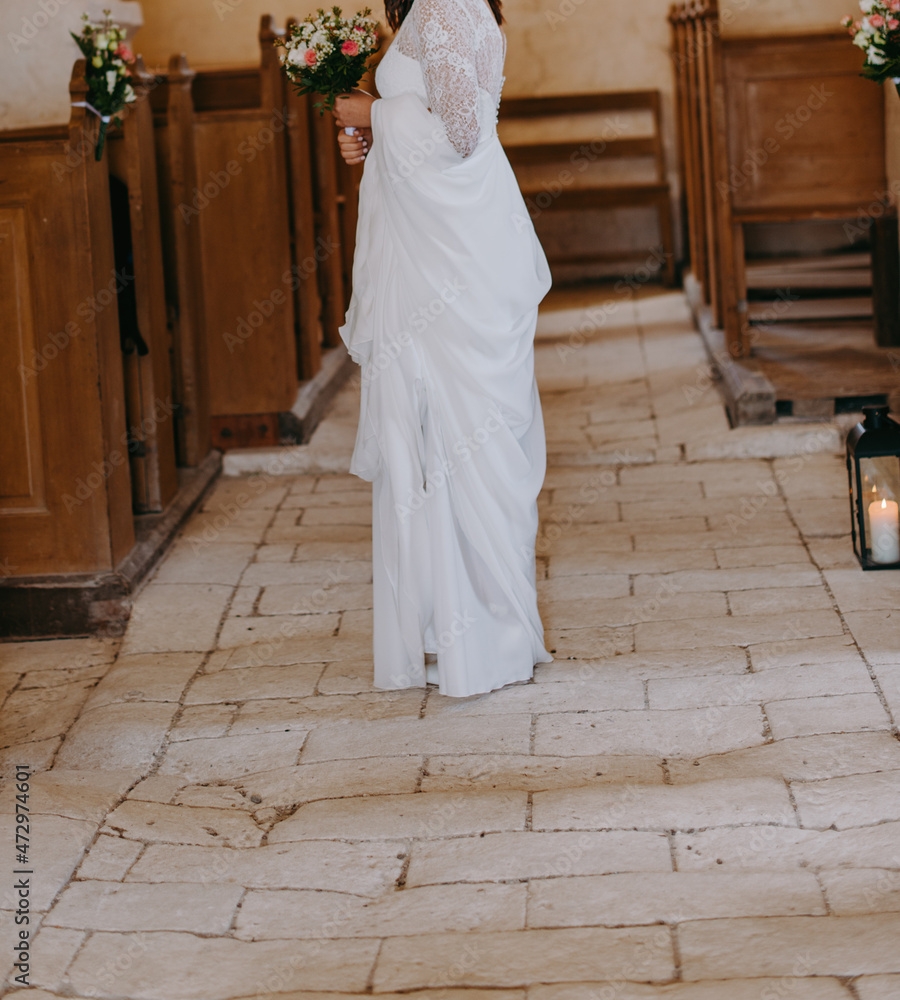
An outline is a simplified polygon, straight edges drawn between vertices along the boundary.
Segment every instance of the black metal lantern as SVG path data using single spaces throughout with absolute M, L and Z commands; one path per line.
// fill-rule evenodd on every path
M 888 416 L 888 406 L 863 407 L 864 420 L 851 430 L 847 439 L 847 466 L 849 481 L 852 530 L 854 550 L 863 569 L 900 569 L 900 425 Z

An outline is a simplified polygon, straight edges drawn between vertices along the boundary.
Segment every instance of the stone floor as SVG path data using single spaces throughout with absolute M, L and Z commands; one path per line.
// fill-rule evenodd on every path
M 537 355 L 551 453 L 538 546 L 540 601 L 554 663 L 540 667 L 533 683 L 457 702 L 426 689 L 378 693 L 370 687 L 370 488 L 340 471 L 353 439 L 355 394 L 349 387 L 306 449 L 232 459 L 232 468 L 263 466 L 254 476 L 221 480 L 139 596 L 125 637 L 26 643 L 1 646 L 5 777 L 30 767 L 33 860 L 31 990 L 7 987 L 7 996 L 123 1000 L 338 1000 L 374 994 L 429 1000 L 882 1000 L 900 997 L 900 580 L 896 573 L 861 573 L 850 551 L 845 480 L 835 427 L 807 425 L 731 432 L 681 296 L 646 292 L 632 299 L 596 291 L 554 297 L 542 317 Z M 1 895 L 0 975 L 13 969 L 13 874 Z M 8 873 L 14 868 L 14 789 L 9 779 L 0 792 Z

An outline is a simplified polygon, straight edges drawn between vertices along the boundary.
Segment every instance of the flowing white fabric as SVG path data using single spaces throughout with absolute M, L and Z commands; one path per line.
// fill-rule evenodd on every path
M 536 602 L 534 545 L 537 527 L 537 497 L 545 472 L 545 438 L 533 366 L 533 342 L 538 304 L 550 287 L 549 270 L 512 172 L 496 134 L 496 113 L 502 79 L 503 37 L 484 0 L 416 0 L 377 72 L 380 99 L 372 105 L 373 139 L 361 185 L 352 299 L 341 335 L 362 372 L 361 413 L 351 472 L 373 483 L 374 654 L 376 687 L 392 689 L 425 684 L 424 652 L 437 653 L 440 692 L 461 698 L 530 678 L 536 662 L 549 662 Z

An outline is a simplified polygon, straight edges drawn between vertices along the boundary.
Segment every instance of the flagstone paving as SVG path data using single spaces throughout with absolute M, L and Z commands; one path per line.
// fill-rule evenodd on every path
M 9 996 L 32 1000 L 350 1000 L 374 994 L 392 1000 L 890 1000 L 900 997 L 900 588 L 892 573 L 861 573 L 849 543 L 845 474 L 835 426 L 809 424 L 732 431 L 681 295 L 648 291 L 631 296 L 596 290 L 554 293 L 542 315 L 536 352 L 550 454 L 537 548 L 539 597 L 554 663 L 539 666 L 531 683 L 460 701 L 428 689 L 376 692 L 371 684 L 370 486 L 344 473 L 355 432 L 356 388 L 343 390 L 309 446 L 290 450 L 267 472 L 267 454 L 230 456 L 226 468 L 263 471 L 219 481 L 138 597 L 125 636 L 0 645 L 4 779 L 0 804 L 9 873 L 14 867 L 14 767 L 30 768 L 33 879 L 30 990 L 14 982 L 13 876 L 0 894 L 0 970 Z

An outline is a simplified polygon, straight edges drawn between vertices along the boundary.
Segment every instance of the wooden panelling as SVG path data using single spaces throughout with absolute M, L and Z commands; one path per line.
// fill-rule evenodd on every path
M 190 209 L 197 194 L 197 175 L 194 145 L 194 116 L 191 88 L 194 76 L 184 56 L 172 56 L 166 75 L 158 76 L 151 98 L 154 111 L 164 269 L 168 322 L 172 338 L 172 376 L 173 398 L 176 405 L 176 438 L 178 465 L 197 467 L 209 452 L 210 446 L 208 365 L 206 360 L 205 309 L 200 230 Z
M 195 139 L 197 188 L 188 210 L 192 224 L 199 227 L 202 246 L 206 341 L 211 414 L 221 416 L 289 410 L 294 403 L 298 384 L 292 289 L 290 281 L 291 257 L 285 147 L 286 108 L 282 92 L 274 93 L 260 83 L 265 75 L 261 67 L 252 73 L 199 72 L 194 82 L 195 104 Z
M 842 33 L 834 36 L 724 41 L 723 46 L 728 117 L 729 180 L 736 214 L 746 210 L 758 215 L 770 208 L 789 207 L 796 217 L 805 206 L 811 216 L 868 205 L 885 187 L 884 107 L 881 92 L 861 76 L 862 54 Z
M 503 141 L 507 156 L 517 175 L 529 212 L 536 223 L 544 213 L 602 211 L 614 209 L 648 207 L 655 209 L 662 265 L 660 269 L 668 285 L 675 282 L 675 259 L 670 194 L 662 142 L 660 92 L 651 90 L 511 99 L 501 102 L 500 123 L 505 132 L 532 134 L 539 124 L 558 126 L 560 120 L 572 121 L 573 133 L 579 130 L 577 115 L 592 117 L 595 129 L 586 142 L 583 137 L 561 142 L 555 137 L 540 141 Z M 570 249 L 546 250 L 551 264 L 585 264 L 614 261 L 624 264 L 643 263 L 650 248 L 613 253 L 595 238 L 588 252 L 573 253 Z M 644 119 L 651 133 L 644 135 L 619 134 L 601 115 L 637 114 Z M 619 178 L 590 175 L 592 165 L 613 166 L 620 162 Z M 542 176 L 536 168 L 545 167 Z M 645 177 L 638 174 L 643 166 Z M 590 123 L 582 122 L 581 129 Z
M 279 424 L 277 412 L 270 414 L 236 415 L 222 417 L 216 416 L 211 417 L 213 446 L 223 451 L 241 447 L 271 447 L 277 445 L 279 441 L 278 430 Z
M 286 109 L 285 161 L 290 227 L 292 270 L 290 289 L 293 300 L 297 349 L 298 377 L 302 380 L 312 379 L 320 369 L 322 341 L 322 303 L 316 278 L 321 254 L 317 240 L 313 187 L 313 171 L 310 123 L 310 99 L 308 95 L 300 96 L 284 75 L 276 42 L 284 37 L 284 32 L 277 29 L 272 16 L 266 15 L 261 18 L 259 37 L 261 52 L 261 91 L 263 104 L 272 107 L 281 105 Z
M 717 0 L 687 0 L 671 8 L 678 115 L 692 267 L 716 324 L 722 327 L 729 352 L 739 358 L 750 351 L 750 321 L 754 318 L 748 303 L 745 251 L 746 225 L 760 222 L 794 223 L 827 218 L 852 218 L 886 197 L 883 93 L 861 78 L 862 56 L 843 33 L 811 36 L 735 38 L 722 42 Z M 894 295 L 888 291 L 887 310 L 897 310 Z
M 17 493 L 26 482 L 22 462 L 32 462 L 27 503 L 17 510 L 7 498 L 0 513 L 0 547 L 10 572 L 17 575 L 111 570 L 133 544 L 123 382 L 114 297 L 102 294 L 114 281 L 106 163 L 95 163 L 90 147 L 96 139 L 97 120 L 75 107 L 67 138 L 21 139 L 0 133 L 0 218 L 10 222 L 16 262 L 16 312 L 21 351 L 26 353 L 27 372 L 2 367 L 2 396 L 18 400 L 28 424 L 24 443 L 12 457 L 19 466 L 12 488 Z M 72 94 L 75 101 L 84 99 L 83 69 L 76 64 Z M 8 273 L 3 283 L 3 315 L 10 315 L 12 288 Z M 32 346 L 26 346 L 29 327 L 33 332 Z
M 10 205 L 0 208 L 0 312 L 4 317 L 4 334 L 0 341 L 0 438 L 0 517 L 17 509 L 45 510 L 39 399 L 36 380 L 41 362 L 37 356 L 34 324 L 32 312 L 25 205 Z
M 196 118 L 197 167 L 204 198 L 194 222 L 201 231 L 211 414 L 218 415 L 289 410 L 295 398 L 297 379 L 290 286 L 282 278 L 291 265 L 285 197 L 277 196 L 278 155 L 271 111 L 264 119 L 257 113 L 221 112 Z
M 313 170 L 310 140 L 310 101 L 308 95 L 298 96 L 293 88 L 287 88 L 286 97 L 288 109 L 288 162 L 290 183 L 292 230 L 294 306 L 298 327 L 298 354 L 299 374 L 301 379 L 311 379 L 321 368 L 322 324 L 322 303 L 317 278 L 322 251 L 317 239 L 313 190 Z
M 100 397 L 95 404 L 100 406 L 103 455 L 102 473 L 106 481 L 107 527 L 112 567 L 116 566 L 135 544 L 131 496 L 126 403 L 117 310 L 114 303 L 97 311 L 95 321 Z M 103 162 L 97 163 L 89 158 L 90 168 L 84 171 L 84 197 L 80 205 L 85 209 L 76 246 L 90 248 L 90 287 L 97 290 L 98 303 L 104 302 L 99 293 L 117 284 L 113 246 L 108 167 Z M 70 127 L 80 133 L 82 128 L 75 120 L 75 113 L 85 109 L 74 109 Z M 79 91 L 83 84 L 78 80 Z
M 166 323 L 165 292 L 158 184 L 152 114 L 148 97 L 155 82 L 139 60 L 132 74 L 137 100 L 128 108 L 120 138 L 114 138 L 107 144 L 111 173 L 126 185 L 128 193 L 128 213 L 132 254 L 133 291 L 138 332 L 150 353 L 142 355 L 137 348 L 124 355 L 134 511 L 138 513 L 162 511 L 177 492 L 174 419 L 171 370 L 171 335 Z M 130 276 L 120 277 L 120 284 Z

